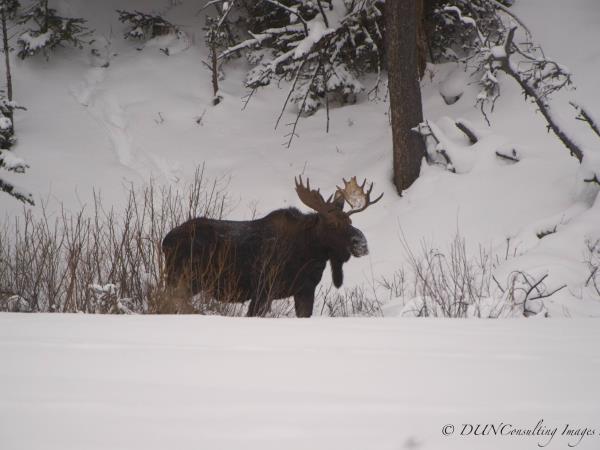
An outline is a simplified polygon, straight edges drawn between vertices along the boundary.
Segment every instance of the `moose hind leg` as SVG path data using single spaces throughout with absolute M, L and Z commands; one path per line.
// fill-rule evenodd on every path
M 294 297 L 295 310 L 297 318 L 307 318 L 312 316 L 313 307 L 314 301 L 314 290 L 309 293 L 296 294 Z

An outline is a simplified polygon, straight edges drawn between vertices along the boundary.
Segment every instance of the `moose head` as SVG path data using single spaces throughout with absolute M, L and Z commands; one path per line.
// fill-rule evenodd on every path
M 373 187 L 372 182 L 365 193 L 366 178 L 360 186 L 354 176 L 348 181 L 343 178 L 344 188 L 337 187 L 336 191 L 325 200 L 318 189 L 311 189 L 309 178 L 304 185 L 301 175 L 295 179 L 297 195 L 304 204 L 318 213 L 318 220 L 316 233 L 327 249 L 332 272 L 332 279 L 335 286 L 339 288 L 343 282 L 343 273 L 342 266 L 351 256 L 360 257 L 368 254 L 368 248 L 367 241 L 363 233 L 352 225 L 351 215 L 361 212 L 377 202 L 383 197 L 383 193 L 374 200 L 370 198 Z M 344 212 L 345 203 L 351 208 Z

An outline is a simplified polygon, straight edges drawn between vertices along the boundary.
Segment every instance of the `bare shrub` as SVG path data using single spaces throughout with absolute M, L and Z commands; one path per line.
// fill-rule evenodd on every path
M 402 244 L 407 256 L 409 265 L 413 273 L 413 294 L 414 316 L 467 317 L 470 306 L 477 304 L 489 296 L 491 277 L 491 267 L 487 253 L 481 250 L 478 261 L 471 261 L 468 257 L 464 240 L 457 235 L 450 246 L 448 255 L 422 242 L 421 247 L 421 252 L 419 256 L 414 253 L 403 237 Z
M 493 318 L 515 316 L 548 315 L 542 300 L 549 297 L 565 287 L 564 285 L 551 290 L 545 284 L 547 273 L 533 275 L 522 271 L 512 271 L 502 283 L 494 276 L 501 259 L 492 257 L 491 252 L 481 247 L 475 258 L 468 255 L 464 238 L 457 234 L 445 253 L 423 242 L 419 253 L 415 253 L 403 236 L 401 241 L 408 259 L 410 286 L 403 272 L 390 279 L 384 279 L 380 284 L 389 291 L 391 297 L 406 299 L 402 312 L 403 316 L 430 317 L 451 317 L 455 318 L 478 317 Z M 507 248 L 505 260 L 511 251 Z
M 400 298 L 404 299 L 407 289 L 407 281 L 406 274 L 403 268 L 396 271 L 389 277 L 382 277 L 379 284 L 388 294 L 388 301 L 395 299 Z
M 586 248 L 585 262 L 589 270 L 589 275 L 585 283 L 585 288 L 589 290 L 594 296 L 600 297 L 600 239 L 593 241 L 588 239 L 586 242 Z
M 191 184 L 184 190 L 167 187 L 157 188 L 153 182 L 141 190 L 130 188 L 124 210 L 106 209 L 100 196 L 95 195 L 91 206 L 81 208 L 77 213 L 69 213 L 63 209 L 57 214 L 50 214 L 43 207 L 39 219 L 29 210 L 0 228 L 0 307 L 16 296 L 33 312 L 77 312 L 96 313 L 197 312 L 210 310 L 206 305 L 198 306 L 194 299 L 184 299 L 185 307 L 171 305 L 175 300 L 165 291 L 161 242 L 167 231 L 189 218 L 200 216 L 221 218 L 226 207 L 225 184 L 222 180 L 209 182 L 205 178 L 204 169 L 199 167 Z
M 370 296 L 362 285 L 351 288 L 346 288 L 340 291 L 334 290 L 332 284 L 326 287 L 320 287 L 316 295 L 315 310 L 320 310 L 319 315 L 331 317 L 349 317 L 356 316 L 379 317 L 383 316 L 380 302 L 375 294 Z

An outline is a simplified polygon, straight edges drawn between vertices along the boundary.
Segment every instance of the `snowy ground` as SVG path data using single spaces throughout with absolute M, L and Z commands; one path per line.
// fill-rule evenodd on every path
M 380 449 L 533 449 L 548 442 L 547 449 L 566 449 L 570 443 L 580 449 L 597 449 L 600 445 L 600 386 L 596 379 L 600 370 L 599 329 L 595 320 L 533 320 L 461 321 L 413 319 L 355 319 L 273 320 L 196 317 L 45 315 L 2 314 L 0 320 L 0 447 L 4 450 L 31 449 L 57 450 L 247 449 L 375 450 Z M 540 430 L 558 428 L 554 436 L 471 436 L 465 425 L 494 424 L 506 433 L 514 429 L 532 429 L 542 419 Z M 567 423 L 572 429 L 591 428 L 596 435 L 584 437 L 561 435 Z M 454 425 L 454 435 L 445 437 L 442 430 L 445 425 Z

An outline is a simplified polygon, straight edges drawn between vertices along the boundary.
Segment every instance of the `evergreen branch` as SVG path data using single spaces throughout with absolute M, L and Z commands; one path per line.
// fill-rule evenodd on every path
M 0 178 L 0 191 L 4 192 L 8 194 L 21 202 L 26 203 L 32 206 L 35 205 L 31 194 L 20 190 L 16 185 L 7 182 Z

